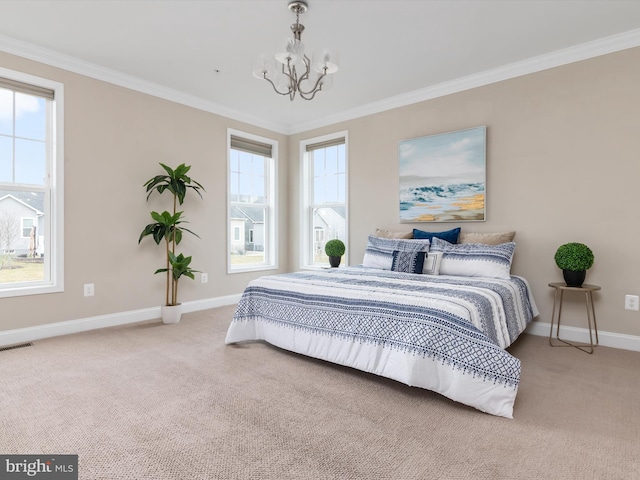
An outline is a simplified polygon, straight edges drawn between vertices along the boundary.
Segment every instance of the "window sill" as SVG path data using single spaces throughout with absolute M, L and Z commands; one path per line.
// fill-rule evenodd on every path
M 22 286 L 8 287 L 0 289 L 0 298 L 7 298 L 23 296 L 47 294 L 64 292 L 63 286 L 51 285 L 34 285 L 32 286 Z
M 229 269 L 227 270 L 227 274 L 231 274 L 246 273 L 261 271 L 277 270 L 279 266 L 275 265 L 260 265 L 262 266 L 249 267 Z

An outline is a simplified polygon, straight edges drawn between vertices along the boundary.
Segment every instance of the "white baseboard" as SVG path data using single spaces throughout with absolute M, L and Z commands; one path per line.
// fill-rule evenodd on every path
M 86 318 L 5 331 L 0 331 L 0 347 L 14 345 L 52 337 L 77 333 L 90 330 L 127 324 L 156 319 L 160 319 L 160 306 L 150 308 Z M 640 351 L 640 337 L 615 333 L 598 331 L 599 345 L 615 348 L 636 351 Z M 188 302 L 183 302 L 183 312 L 188 313 L 239 303 L 242 294 L 237 294 Z M 560 337 L 573 342 L 589 342 L 589 329 L 566 326 L 560 326 Z M 530 324 L 524 332 L 535 335 L 548 337 L 551 324 L 537 321 Z
M 640 351 L 640 337 L 603 331 L 598 331 L 599 345 L 615 348 L 636 351 Z M 560 330 L 560 338 L 570 341 L 575 342 L 589 343 L 589 329 L 561 325 Z M 551 324 L 536 321 L 529 324 L 525 332 L 531 334 L 539 336 L 549 336 Z M 555 326 L 554 328 L 554 338 L 555 336 Z
M 90 330 L 140 322 L 155 319 L 160 319 L 161 314 L 159 306 L 150 308 L 91 317 L 24 328 L 4 331 L 0 331 L 0 347 L 26 343 L 46 338 L 82 332 Z M 183 303 L 183 312 L 188 313 L 238 303 L 242 294 L 237 294 Z

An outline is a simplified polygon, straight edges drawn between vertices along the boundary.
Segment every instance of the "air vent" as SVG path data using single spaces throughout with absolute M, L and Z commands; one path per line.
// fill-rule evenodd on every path
M 10 346 L 0 347 L 0 352 L 10 350 L 27 347 L 32 346 L 33 346 L 33 343 L 25 343 L 21 344 L 13 345 Z

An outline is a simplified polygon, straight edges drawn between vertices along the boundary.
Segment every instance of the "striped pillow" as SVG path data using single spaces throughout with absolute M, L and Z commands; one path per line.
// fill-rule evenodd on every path
M 473 277 L 510 278 L 510 271 L 516 243 L 510 242 L 496 245 L 476 244 L 472 243 L 466 244 L 453 244 L 434 237 L 430 248 L 431 252 L 442 252 L 443 257 L 440 266 L 440 274 Z
M 391 270 L 397 272 L 420 274 L 422 275 L 426 252 L 417 252 L 395 251 L 393 253 L 393 258 Z
M 369 234 L 368 241 L 363 260 L 363 267 L 391 270 L 393 263 L 393 251 L 410 252 L 428 252 L 430 243 L 428 240 L 393 239 L 378 237 Z

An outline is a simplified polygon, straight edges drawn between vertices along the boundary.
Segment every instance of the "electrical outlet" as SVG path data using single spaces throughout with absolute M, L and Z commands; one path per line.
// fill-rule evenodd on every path
M 208 283 L 208 273 L 201 273 L 201 283 Z
M 85 297 L 94 296 L 95 293 L 94 284 L 92 283 L 88 284 L 84 284 L 84 295 Z
M 640 297 L 637 295 L 625 295 L 625 309 L 628 310 L 633 310 L 638 311 L 640 308 Z

